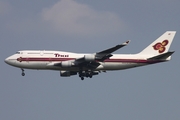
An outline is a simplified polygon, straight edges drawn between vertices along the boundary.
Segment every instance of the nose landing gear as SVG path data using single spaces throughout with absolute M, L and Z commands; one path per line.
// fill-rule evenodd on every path
M 21 69 L 22 71 L 21 75 L 24 76 L 25 76 L 24 69 Z

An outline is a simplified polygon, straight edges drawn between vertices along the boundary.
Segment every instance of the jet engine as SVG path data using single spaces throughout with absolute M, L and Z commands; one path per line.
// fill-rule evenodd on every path
M 71 71 L 60 71 L 60 76 L 63 77 L 70 77 L 72 75 L 77 75 L 77 72 Z
M 87 55 L 86 56 L 85 54 L 84 59 L 89 62 L 90 61 L 94 61 L 95 59 L 95 55 L 91 54 Z
M 73 63 L 72 61 L 63 61 L 62 63 L 61 61 L 61 66 L 64 67 L 70 67 L 74 64 Z

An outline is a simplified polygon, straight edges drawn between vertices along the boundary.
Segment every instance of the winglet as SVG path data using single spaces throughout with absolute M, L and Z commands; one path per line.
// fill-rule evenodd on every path
M 126 45 L 130 43 L 130 40 L 127 41 L 123 43 L 122 44 L 122 45 Z

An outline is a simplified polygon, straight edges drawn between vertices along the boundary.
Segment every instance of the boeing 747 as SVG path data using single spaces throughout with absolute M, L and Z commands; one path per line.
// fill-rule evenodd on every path
M 34 50 L 24 50 L 16 52 L 15 54 L 5 59 L 5 62 L 10 65 L 16 67 L 20 68 L 22 71 L 22 76 L 26 76 L 25 75 L 24 69 L 48 70 L 55 70 L 60 71 L 60 76 L 65 77 L 67 77 L 78 74 L 82 81 L 83 79 L 84 81 L 84 77 L 88 77 L 91 78 L 95 75 L 97 75 L 101 72 L 103 72 L 113 70 L 119 70 L 132 68 L 147 65 L 164 62 L 168 61 L 171 59 L 171 55 L 175 52 L 173 51 L 169 51 L 170 46 L 173 40 L 176 33 L 176 31 L 167 31 L 143 50 L 139 53 L 135 54 L 111 54 L 115 51 L 127 45 L 131 41 L 127 41 L 123 43 L 102 51 L 90 54 L 76 53 L 60 51 L 56 51 Z

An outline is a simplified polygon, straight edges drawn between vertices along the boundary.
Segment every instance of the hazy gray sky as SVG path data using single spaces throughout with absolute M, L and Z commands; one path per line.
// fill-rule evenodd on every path
M 176 120 L 180 118 L 180 97 L 179 93 L 180 89 L 179 61 L 180 29 L 180 0 L 128 0 L 124 1 L 120 0 L 52 0 L 45 0 L 41 1 L 33 0 L 29 1 L 19 0 L 0 0 L 0 42 L 1 60 L 0 65 L 1 69 L 0 86 L 0 120 L 55 120 L 59 119 L 64 120 L 115 120 L 119 119 L 128 120 Z M 173 56 L 170 62 L 132 69 L 126 70 L 103 73 L 90 79 L 86 79 L 82 82 L 78 76 L 66 78 L 59 77 L 59 71 L 47 71 L 25 70 L 26 76 L 22 78 L 20 69 L 9 66 L 4 63 L 4 59 L 19 50 L 31 49 L 50 50 L 60 50 L 74 52 L 90 52 L 92 53 L 103 50 L 130 39 L 131 43 L 115 53 L 136 53 L 140 51 L 165 32 L 174 29 L 177 33 L 170 49 L 176 51 Z

